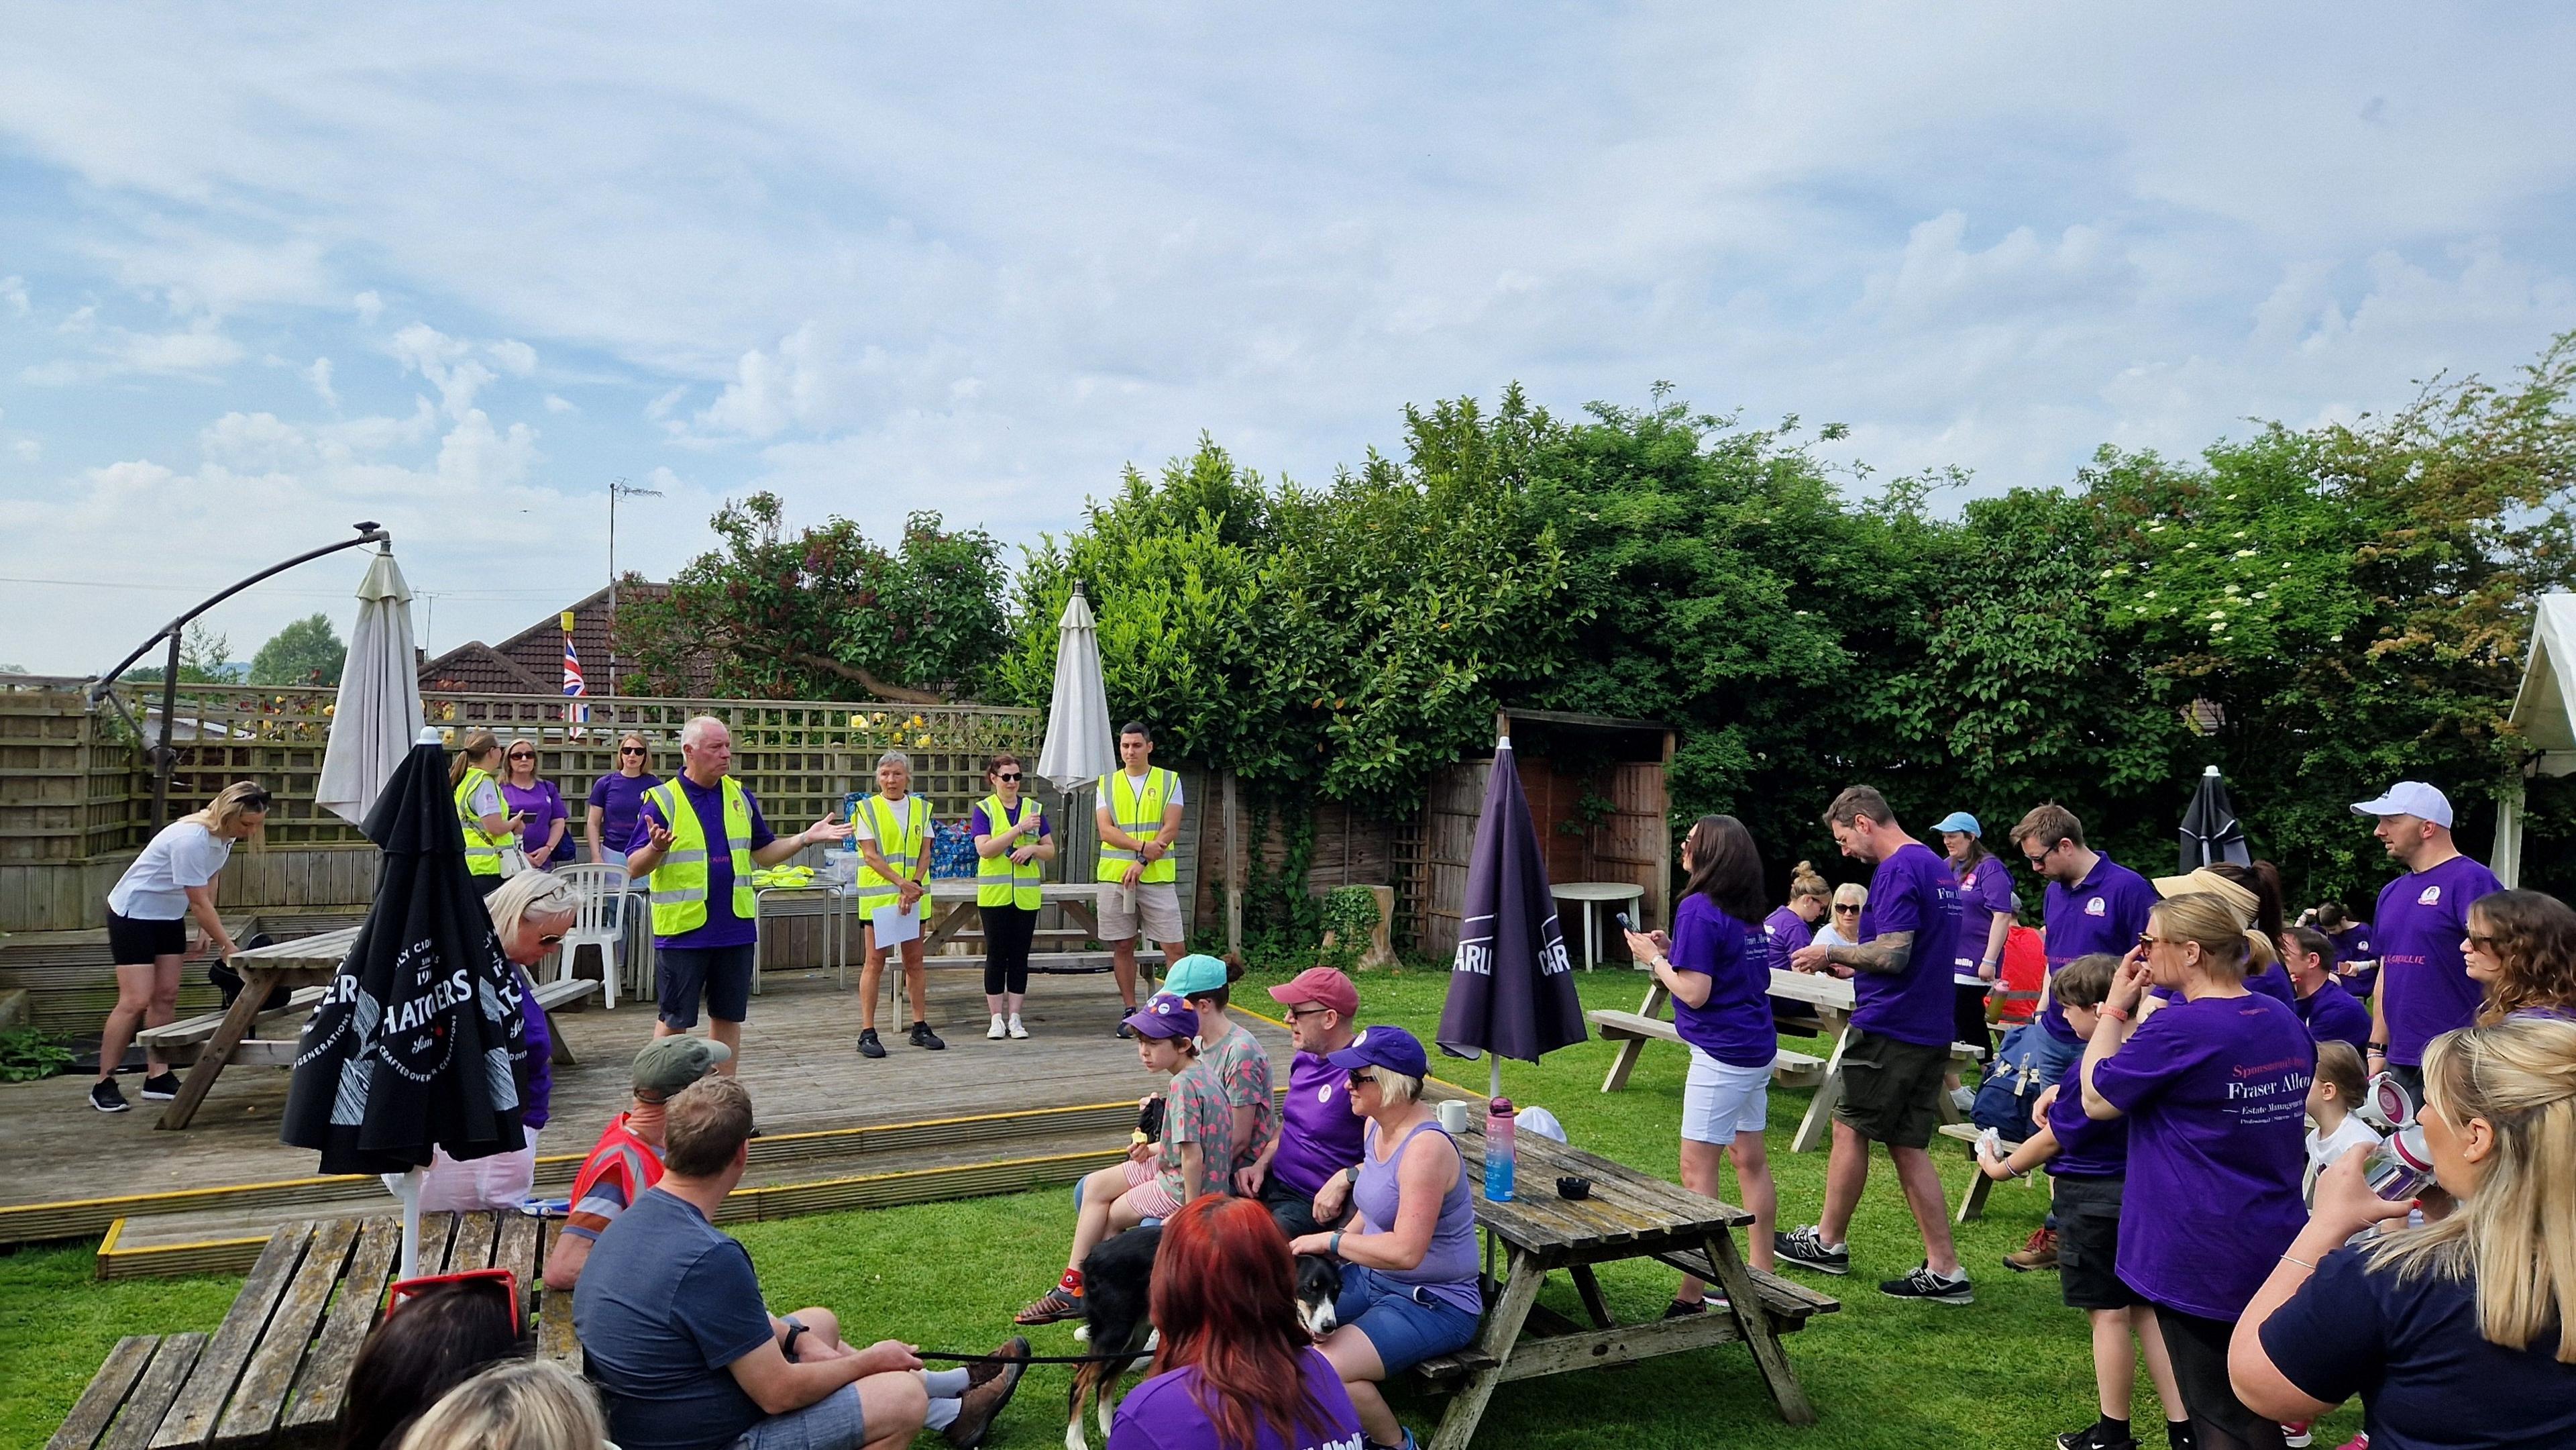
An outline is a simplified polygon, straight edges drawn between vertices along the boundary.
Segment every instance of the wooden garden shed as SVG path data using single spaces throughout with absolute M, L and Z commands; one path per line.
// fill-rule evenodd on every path
M 1643 921 L 1668 926 L 1675 840 L 1669 823 L 1668 769 L 1674 753 L 1675 731 L 1663 722 L 1551 711 L 1513 710 L 1497 714 L 1496 735 L 1512 738 L 1525 795 L 1544 847 L 1550 882 L 1631 882 L 1643 888 Z M 1492 762 L 1491 751 L 1446 768 L 1432 782 L 1422 816 L 1411 890 L 1415 950 L 1439 960 L 1455 952 L 1468 864 Z

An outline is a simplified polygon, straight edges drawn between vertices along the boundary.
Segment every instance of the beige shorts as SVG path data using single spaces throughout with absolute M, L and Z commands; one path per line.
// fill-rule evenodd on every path
M 1182 927 L 1176 883 L 1140 883 L 1131 889 L 1110 883 L 1100 883 L 1097 910 L 1101 941 L 1108 942 L 1128 941 L 1141 936 L 1155 943 L 1181 941 Z

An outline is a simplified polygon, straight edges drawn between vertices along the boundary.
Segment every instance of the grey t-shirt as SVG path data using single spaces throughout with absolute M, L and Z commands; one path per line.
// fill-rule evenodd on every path
M 575 1291 L 574 1320 L 589 1376 L 601 1391 L 612 1439 L 626 1450 L 721 1450 L 764 1416 L 727 1368 L 774 1335 L 749 1255 L 738 1242 L 714 1228 L 693 1204 L 657 1188 L 646 1191 L 601 1234 L 582 1271 Z

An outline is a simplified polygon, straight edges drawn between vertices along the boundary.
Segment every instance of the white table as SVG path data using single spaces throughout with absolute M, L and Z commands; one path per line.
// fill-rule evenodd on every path
M 1600 914 L 1594 908 L 1607 903 L 1642 902 L 1645 887 L 1631 882 L 1569 882 L 1552 884 L 1550 890 L 1553 898 L 1580 903 L 1582 912 L 1585 953 L 1583 965 L 1588 972 L 1597 964 L 1601 950 Z

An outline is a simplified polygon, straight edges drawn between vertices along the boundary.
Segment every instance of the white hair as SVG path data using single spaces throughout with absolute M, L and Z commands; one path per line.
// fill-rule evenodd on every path
M 701 715 L 692 718 L 686 722 L 681 733 L 681 740 L 684 745 L 704 745 L 709 728 L 725 732 L 729 735 L 729 728 L 723 720 L 711 715 Z
M 900 750 L 889 749 L 882 754 L 876 763 L 876 769 L 881 770 L 889 765 L 899 766 L 909 775 L 912 769 L 912 764 L 907 754 Z
M 506 942 L 526 919 L 541 922 L 569 919 L 579 914 L 579 897 L 567 880 L 541 871 L 528 869 L 506 880 L 484 900 L 498 934 Z

